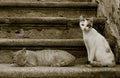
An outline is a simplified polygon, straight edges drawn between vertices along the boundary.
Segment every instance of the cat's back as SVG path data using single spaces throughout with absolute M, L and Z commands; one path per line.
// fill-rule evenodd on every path
M 15 62 L 17 65 L 24 66 L 49 66 L 59 63 L 60 66 L 67 65 L 71 63 L 75 60 L 75 57 L 66 51 L 62 50 L 52 50 L 48 49 L 46 50 L 35 51 L 27 50 L 21 50 L 16 52 L 15 58 Z M 63 61 L 64 63 L 65 64 L 62 63 Z
M 93 37 L 94 35 L 93 40 L 95 40 L 96 43 L 103 44 L 104 46 L 105 43 L 103 42 L 107 42 L 107 41 L 104 36 L 99 33 L 98 31 L 93 28 Z
M 54 56 L 58 56 L 58 55 L 63 57 L 67 56 L 65 57 L 75 57 L 66 51 L 62 50 L 57 50 L 45 49 L 47 50 L 36 51 L 37 55 L 48 56 L 49 57 Z
M 58 59 L 64 59 L 69 60 L 73 59 L 74 61 L 75 57 L 76 56 L 74 56 L 68 52 L 63 50 L 56 50 L 46 49 L 48 50 L 43 50 L 35 52 L 38 53 L 36 54 L 44 57 L 45 57 L 45 59 L 49 58 L 53 58 L 54 57 Z M 39 57 L 40 56 L 38 56 L 38 57 Z

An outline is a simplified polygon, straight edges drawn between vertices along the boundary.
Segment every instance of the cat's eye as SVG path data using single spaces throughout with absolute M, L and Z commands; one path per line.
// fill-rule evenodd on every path
M 80 24 L 83 26 L 84 26 L 84 24 Z
M 89 20 L 87 17 L 86 20 Z
M 92 26 L 89 24 L 86 26 L 90 28 Z

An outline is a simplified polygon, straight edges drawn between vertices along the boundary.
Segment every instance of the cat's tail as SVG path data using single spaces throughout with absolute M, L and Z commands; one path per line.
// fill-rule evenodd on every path
M 102 64 L 101 62 L 95 61 L 94 62 L 90 64 L 94 67 L 114 67 L 115 65 L 115 63 L 107 64 Z

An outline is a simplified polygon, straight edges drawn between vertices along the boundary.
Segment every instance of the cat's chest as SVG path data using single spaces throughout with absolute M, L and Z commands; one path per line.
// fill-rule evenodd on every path
M 83 38 L 84 42 L 89 43 L 93 42 L 92 41 L 92 39 L 91 38 L 87 38 L 85 37 Z
M 91 40 L 95 37 L 91 34 L 83 34 L 83 38 L 85 41 L 87 40 Z
M 93 29 L 92 29 L 88 32 L 83 31 L 83 39 L 85 40 L 89 40 L 92 41 L 90 40 L 96 39 L 94 38 L 98 36 L 98 33 Z
M 96 40 L 95 41 L 96 37 L 96 34 L 94 33 L 85 33 L 84 35 L 83 33 L 83 38 L 84 42 L 91 46 L 93 46 L 93 45 Z

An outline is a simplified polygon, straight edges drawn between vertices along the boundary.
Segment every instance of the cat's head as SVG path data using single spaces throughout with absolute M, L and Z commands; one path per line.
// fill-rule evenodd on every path
M 15 53 L 13 58 L 13 62 L 19 66 L 24 66 L 25 65 L 27 56 L 26 55 L 26 48 L 21 49 L 23 50 L 18 51 Z
M 80 16 L 79 20 L 80 18 L 79 25 L 82 31 L 88 31 L 92 28 L 93 24 L 93 17 L 88 19 L 87 19 L 82 16 Z

